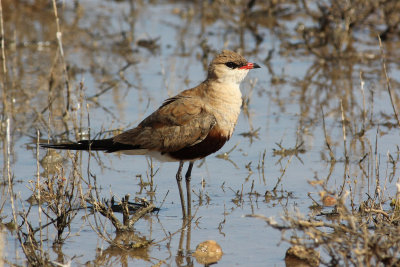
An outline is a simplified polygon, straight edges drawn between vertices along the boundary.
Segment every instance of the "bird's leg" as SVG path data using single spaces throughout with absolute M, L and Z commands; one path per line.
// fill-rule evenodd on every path
M 194 163 L 195 162 L 190 162 L 189 165 L 188 169 L 185 176 L 186 182 L 187 200 L 187 210 L 188 218 L 191 219 L 191 189 L 190 185 L 191 177 L 191 173 Z
M 181 184 L 182 178 L 182 174 L 181 174 L 184 162 L 182 161 L 180 161 L 178 171 L 176 175 L 176 179 L 178 186 L 181 203 L 182 212 L 183 218 L 186 218 L 185 202 L 184 198 Z

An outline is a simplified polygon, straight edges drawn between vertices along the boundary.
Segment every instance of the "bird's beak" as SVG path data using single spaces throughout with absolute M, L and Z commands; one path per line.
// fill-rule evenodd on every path
M 256 63 L 249 63 L 251 62 L 248 63 L 244 66 L 243 66 L 238 69 L 246 69 L 248 70 L 258 68 L 262 68 Z

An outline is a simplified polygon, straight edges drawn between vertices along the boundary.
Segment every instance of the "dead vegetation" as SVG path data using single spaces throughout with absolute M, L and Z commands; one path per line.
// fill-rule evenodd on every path
M 321 250 L 323 256 L 319 259 L 322 264 L 328 266 L 397 266 L 400 262 L 400 238 L 398 231 L 400 215 L 397 206 L 389 210 L 384 210 L 381 203 L 374 202 L 372 199 L 361 203 L 358 210 L 349 210 L 345 204 L 348 193 L 339 199 L 333 210 L 327 213 L 318 213 L 311 216 L 306 216 L 298 212 L 286 212 L 280 221 L 260 215 L 247 215 L 250 217 L 256 217 L 264 220 L 272 227 L 282 232 L 282 239 L 294 246 L 315 250 Z

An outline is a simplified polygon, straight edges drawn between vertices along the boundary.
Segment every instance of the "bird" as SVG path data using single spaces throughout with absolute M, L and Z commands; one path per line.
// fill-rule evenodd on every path
M 95 140 L 83 140 L 67 143 L 49 143 L 41 144 L 41 147 L 51 149 L 83 150 L 88 151 L 103 151 L 107 153 L 118 152 L 133 155 L 146 155 L 161 161 L 172 161 L 179 162 L 176 178 L 181 204 L 183 218 L 191 218 L 191 188 L 190 183 L 193 166 L 195 161 L 206 157 L 222 148 L 232 135 L 240 113 L 242 102 L 242 97 L 240 89 L 240 84 L 251 69 L 261 68 L 258 64 L 249 62 L 241 55 L 230 50 L 223 50 L 213 58 L 209 65 L 206 79 L 197 86 L 183 91 L 176 95 L 165 100 L 159 108 L 143 120 L 134 128 L 125 131 L 111 138 Z M 182 170 L 185 162 L 189 163 L 185 176 L 187 199 L 187 211 L 185 207 L 185 200 L 181 184 L 182 178 Z

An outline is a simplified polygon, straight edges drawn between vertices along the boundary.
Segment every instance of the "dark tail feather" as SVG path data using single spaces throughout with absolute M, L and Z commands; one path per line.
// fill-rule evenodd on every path
M 103 151 L 110 150 L 114 146 L 114 142 L 110 137 L 109 139 L 95 140 L 83 140 L 79 141 L 76 143 L 71 143 L 49 144 L 40 144 L 41 147 L 46 148 L 58 149 L 77 150 L 84 150 Z
M 71 143 L 49 144 L 40 144 L 41 147 L 46 148 L 58 149 L 75 150 L 79 150 L 104 151 L 108 153 L 112 152 L 116 152 L 122 150 L 129 150 L 140 149 L 140 146 L 136 145 L 124 144 L 113 141 L 113 137 L 108 139 L 96 140 L 81 140 L 76 143 Z

